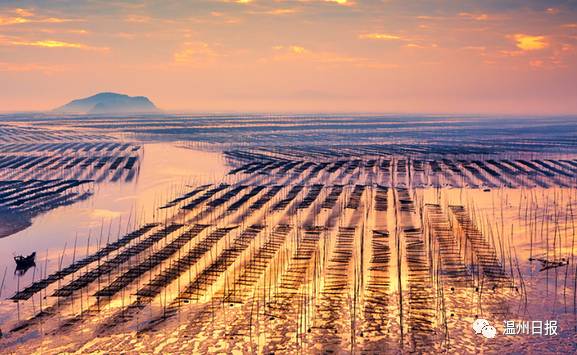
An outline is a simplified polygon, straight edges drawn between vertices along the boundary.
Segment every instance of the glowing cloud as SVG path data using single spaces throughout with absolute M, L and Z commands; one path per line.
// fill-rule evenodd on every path
M 298 9 L 290 8 L 278 8 L 280 9 L 276 9 L 265 11 L 252 11 L 248 12 L 248 13 L 256 15 L 270 15 L 274 16 L 283 15 L 288 15 L 298 13 L 299 11 Z
M 360 40 L 361 39 L 382 40 L 399 40 L 403 39 L 399 36 L 390 34 L 380 33 L 370 33 L 368 34 L 363 34 L 359 35 Z
M 307 51 L 304 47 L 298 46 L 291 46 L 290 45 L 289 50 L 294 53 L 299 54 L 307 52 Z
M 163 7 L 150 0 L 86 1 L 0 1 L 0 81 L 16 88 L 0 96 L 0 110 L 49 108 L 59 103 L 62 93 L 50 91 L 42 73 L 60 73 L 68 91 L 89 92 L 95 84 L 121 85 L 123 90 L 141 92 L 146 81 L 160 83 L 151 87 L 148 95 L 165 97 L 172 109 L 239 109 L 226 95 L 235 95 L 243 83 L 252 83 L 249 96 L 242 96 L 242 109 L 249 109 L 308 110 L 310 104 L 296 100 L 271 103 L 284 91 L 305 89 L 329 91 L 337 84 L 357 98 L 341 105 L 351 111 L 359 109 L 357 103 L 373 107 L 404 110 L 405 100 L 423 100 L 423 110 L 442 108 L 476 111 L 477 102 L 489 103 L 496 97 L 495 110 L 510 110 L 518 95 L 518 108 L 535 105 L 530 81 L 541 83 L 542 75 L 555 74 L 546 83 L 551 86 L 551 100 L 542 105 L 557 109 L 557 93 L 563 91 L 563 99 L 577 108 L 572 81 L 577 72 L 577 9 L 561 1 L 525 3 L 521 1 L 509 1 L 507 6 L 499 6 L 479 0 L 465 2 L 441 1 L 408 3 L 401 0 L 235 0 L 169 1 Z M 443 82 L 439 79 L 447 71 L 459 79 Z M 195 82 L 194 101 L 187 97 L 190 82 Z M 466 100 L 455 100 L 451 93 L 461 89 Z M 502 85 L 502 74 L 510 73 L 506 85 Z M 76 80 L 80 72 L 85 81 Z M 570 90 L 556 90 L 554 85 Z M 43 97 L 41 102 L 29 97 Z
M 528 51 L 539 50 L 546 48 L 549 44 L 545 36 L 534 36 L 523 34 L 515 34 L 513 37 L 516 42 L 516 46 L 520 49 L 524 51 Z
M 18 8 L 13 11 L 20 16 L 25 17 L 29 17 L 34 16 L 34 14 L 31 10 L 20 8 Z
M 4 45 L 15 46 L 36 47 L 45 48 L 59 48 L 78 49 L 83 50 L 104 51 L 108 51 L 110 48 L 100 47 L 95 47 L 89 46 L 85 44 L 79 43 L 67 42 L 55 40 L 30 40 L 19 38 L 5 38 L 0 43 L 0 44 Z M 0 37 L 0 40 L 2 40 L 3 38 Z
M 353 4 L 353 2 L 349 0 L 323 0 L 326 2 L 335 3 L 339 5 L 350 6 L 354 5 Z
M 129 15 L 125 17 L 124 21 L 132 23 L 148 23 L 152 21 L 152 18 L 149 16 L 133 15 Z
M 42 47 L 53 48 L 78 48 L 83 49 L 88 47 L 82 44 L 72 43 L 59 41 L 49 40 L 43 40 L 39 41 L 16 41 L 11 43 L 15 45 L 30 46 Z
M 486 14 L 478 14 L 462 12 L 463 13 L 459 13 L 459 16 L 475 20 L 480 21 L 485 21 L 489 19 L 489 16 Z
M 180 64 L 205 64 L 209 62 L 211 58 L 217 57 L 219 55 L 207 43 L 203 42 L 187 42 L 183 44 L 181 49 L 174 53 L 173 58 L 175 63 Z
M 276 46 L 272 47 L 275 51 L 284 51 L 289 53 L 298 55 L 301 54 L 309 53 L 309 51 L 305 48 L 301 46 L 296 45 L 284 46 L 278 45 L 280 46 Z
M 310 50 L 297 45 L 283 46 L 273 46 L 272 49 L 281 53 L 280 55 L 276 55 L 271 58 L 262 59 L 261 62 L 277 61 L 275 62 L 283 61 L 288 62 L 293 61 L 306 62 L 320 64 L 324 66 L 329 66 L 336 67 L 345 66 L 362 68 L 383 69 L 387 69 L 398 68 L 398 65 L 379 61 L 370 58 L 350 56 L 333 52 L 319 51 Z
M 46 17 L 36 16 L 36 14 L 30 10 L 19 8 L 10 11 L 5 13 L 5 15 L 0 14 L 0 26 L 16 25 L 30 23 L 58 23 L 71 22 L 72 20 L 68 19 L 52 17 Z
M 434 43 L 429 45 L 425 45 L 414 43 L 410 43 L 405 46 L 405 47 L 410 48 L 422 49 L 431 48 L 437 48 L 438 46 L 438 45 Z
M 5 25 L 10 25 L 26 23 L 30 22 L 30 20 L 22 17 L 0 17 L 0 26 Z
M 20 8 L 16 9 L 7 13 L 10 15 L 4 16 L 0 15 L 0 25 L 8 25 L 21 24 L 31 22 L 30 16 L 31 18 L 35 14 L 28 10 Z

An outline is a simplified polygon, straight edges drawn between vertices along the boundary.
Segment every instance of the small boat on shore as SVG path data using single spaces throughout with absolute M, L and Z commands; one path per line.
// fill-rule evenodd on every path
M 529 258 L 529 261 L 539 261 L 541 264 L 541 268 L 539 272 L 559 267 L 565 266 L 569 264 L 569 260 L 564 259 L 566 258 L 562 258 L 559 260 L 549 260 L 543 257 L 535 257 L 533 258 Z

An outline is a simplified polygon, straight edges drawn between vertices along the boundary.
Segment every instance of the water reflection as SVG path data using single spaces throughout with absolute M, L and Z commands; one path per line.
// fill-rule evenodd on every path
M 16 264 L 15 273 L 15 274 L 19 276 L 23 276 L 29 269 L 33 267 L 35 268 L 36 266 L 35 259 L 36 261 L 36 251 L 31 254 L 26 256 L 20 255 L 14 256 L 14 260 Z
M 17 291 L 19 285 L 27 285 L 36 279 L 56 271 L 61 265 L 65 266 L 71 263 L 75 254 L 77 259 L 82 255 L 93 253 L 107 241 L 105 235 L 114 239 L 128 230 L 138 222 L 159 218 L 158 206 L 165 200 L 180 193 L 188 185 L 209 183 L 220 179 L 227 172 L 221 154 L 179 148 L 169 143 L 144 144 L 142 162 L 137 175 L 132 182 L 118 181 L 101 182 L 94 187 L 94 196 L 82 202 L 69 206 L 61 207 L 35 217 L 29 228 L 0 240 L 0 269 L 14 269 L 13 254 L 28 255 L 33 252 L 39 253 L 36 259 L 38 263 L 35 273 L 28 270 L 16 270 L 14 278 L 7 277 L 1 295 L 9 295 Z M 1 300 L 4 305 L 0 311 L 0 321 L 6 320 L 12 316 L 9 301 Z

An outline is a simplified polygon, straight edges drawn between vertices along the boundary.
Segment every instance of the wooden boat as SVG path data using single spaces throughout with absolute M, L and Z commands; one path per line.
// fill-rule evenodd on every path
M 33 266 L 35 266 L 35 260 L 36 252 L 33 252 L 33 253 L 27 256 L 17 255 L 19 256 L 14 256 L 14 259 L 17 265 L 17 269 L 27 269 Z
M 564 258 L 562 258 L 559 260 L 547 260 L 546 258 L 536 257 L 534 258 L 529 258 L 529 261 L 538 261 L 541 263 L 541 267 L 540 272 L 543 271 L 567 265 L 569 264 L 569 261 Z

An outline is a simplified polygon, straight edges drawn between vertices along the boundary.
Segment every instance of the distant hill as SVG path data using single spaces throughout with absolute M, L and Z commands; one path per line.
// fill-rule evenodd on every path
M 127 113 L 152 113 L 160 111 L 147 97 L 141 96 L 131 97 L 127 95 L 115 93 L 110 93 L 106 92 L 97 94 L 86 98 L 74 100 L 67 104 L 54 110 L 54 112 L 76 114 L 104 114 Z

